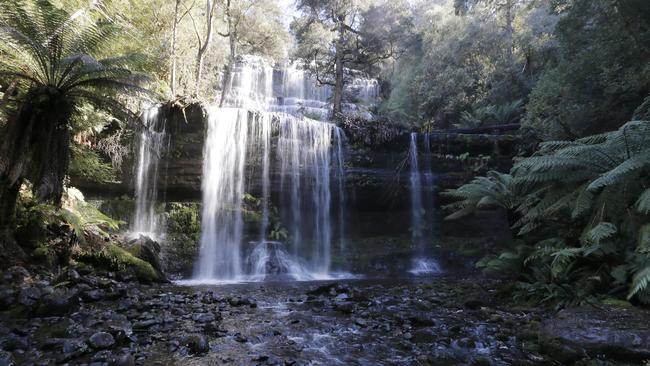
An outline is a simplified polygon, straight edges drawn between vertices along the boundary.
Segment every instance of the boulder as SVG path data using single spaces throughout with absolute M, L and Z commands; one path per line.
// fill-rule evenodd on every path
M 158 277 L 162 279 L 167 279 L 163 272 L 160 258 L 161 248 L 159 243 L 144 235 L 140 235 L 139 238 L 132 240 L 128 243 L 129 246 L 128 251 L 136 257 L 150 264 L 156 272 Z
M 106 349 L 112 347 L 115 343 L 114 337 L 110 333 L 104 332 L 97 332 L 90 337 L 88 342 L 93 348 L 98 349 Z
M 598 308 L 589 306 L 563 310 L 555 317 L 544 321 L 540 328 L 539 340 L 543 351 L 552 357 L 563 363 L 569 363 L 579 359 L 584 355 L 595 356 L 604 356 L 609 359 L 632 362 L 639 362 L 650 359 L 650 329 L 647 322 L 650 317 L 650 312 L 631 307 L 619 307 L 604 305 Z
M 71 291 L 62 289 L 58 289 L 50 294 L 46 295 L 41 298 L 35 313 L 36 316 L 61 316 L 74 311 L 79 307 L 79 299 L 76 291 Z
M 204 354 L 208 352 L 210 347 L 208 342 L 204 336 L 199 334 L 194 334 L 196 335 L 191 335 L 187 337 L 185 344 L 188 348 L 191 354 L 195 355 L 199 355 Z
M 30 273 L 23 267 L 19 266 L 13 266 L 6 270 L 3 274 L 3 280 L 10 283 L 22 283 L 24 279 L 29 277 Z

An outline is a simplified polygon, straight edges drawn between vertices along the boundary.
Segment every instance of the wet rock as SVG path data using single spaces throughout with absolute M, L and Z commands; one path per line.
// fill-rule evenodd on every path
M 16 301 L 16 291 L 10 288 L 1 288 L 0 291 L 0 310 L 4 310 L 8 309 L 14 305 Z
M 122 354 L 116 355 L 110 358 L 108 362 L 108 366 L 135 366 L 135 360 L 133 356 L 129 353 L 124 353 Z
M 244 343 L 248 342 L 248 339 L 246 337 L 239 333 L 236 333 L 234 337 L 235 341 L 240 343 Z
M 16 365 L 16 363 L 11 353 L 3 350 L 0 350 L 0 366 L 11 366 Z
M 647 320 L 650 316 L 650 312 L 630 307 L 603 306 L 599 308 L 591 307 L 585 307 L 563 310 L 554 318 L 545 321 L 541 324 L 539 339 L 542 349 L 552 357 L 564 363 L 576 360 L 586 354 L 591 356 L 602 355 L 615 360 L 638 362 L 650 359 L 650 329 L 647 325 Z
M 129 242 L 129 251 L 138 258 L 141 259 L 150 264 L 157 273 L 159 278 L 163 279 L 166 278 L 162 270 L 160 259 L 161 248 L 159 243 L 146 236 L 141 235 L 138 239 L 133 240 Z
M 350 296 L 346 293 L 340 293 L 333 299 L 336 301 L 343 301 L 348 299 L 349 297 Z
M 80 281 L 81 277 L 78 272 L 74 269 L 70 268 L 57 277 L 54 283 L 64 283 L 62 282 L 76 283 Z
M 198 355 L 207 353 L 209 350 L 209 344 L 205 337 L 199 334 L 194 334 L 196 335 L 191 335 L 187 337 L 185 344 L 188 347 L 190 354 Z
M 460 347 L 467 348 L 475 348 L 476 344 L 475 344 L 474 340 L 473 340 L 469 338 L 462 338 L 458 340 L 458 344 Z
M 320 286 L 313 290 L 306 292 L 307 295 L 317 296 L 324 295 L 336 296 L 341 293 L 349 293 L 350 291 L 349 287 L 346 286 L 339 283 L 333 283 L 329 284 Z
M 409 319 L 412 325 L 417 326 L 434 326 L 435 324 L 434 320 L 428 315 L 424 313 L 419 313 L 411 316 Z
M 334 309 L 338 311 L 346 314 L 350 314 L 355 312 L 355 304 L 350 302 L 342 302 L 338 303 L 334 303 Z
M 201 314 L 196 314 L 193 316 L 193 320 L 199 323 L 208 323 L 213 321 L 217 318 L 213 315 L 215 314 L 207 313 L 199 313 Z
M 417 329 L 419 330 L 415 330 L 412 334 L 412 338 L 411 340 L 416 343 L 433 343 L 435 342 L 437 338 L 435 333 L 431 330 L 427 329 Z
M 472 299 L 470 300 L 465 301 L 464 305 L 467 309 L 474 310 L 478 310 L 482 307 L 484 306 L 484 302 L 478 299 Z
M 147 319 L 149 320 L 145 320 L 139 321 L 133 324 L 133 329 L 136 330 L 145 330 L 153 326 L 161 323 L 162 322 L 158 319 Z
M 98 332 L 94 334 L 89 338 L 89 343 L 93 348 L 98 349 L 104 349 L 112 347 L 115 343 L 115 339 L 110 333 L 104 332 Z
M 359 318 L 355 319 L 355 324 L 361 327 L 367 327 L 368 325 L 368 321 L 362 318 Z
M 35 306 L 39 300 L 42 295 L 41 291 L 37 288 L 32 286 L 23 287 L 20 291 L 19 297 L 18 298 L 18 302 L 22 305 L 29 307 Z
M 68 340 L 64 340 L 62 344 L 62 353 L 59 357 L 59 361 L 63 362 L 82 355 L 88 351 L 88 347 L 85 342 L 79 339 L 70 339 Z
M 30 276 L 30 274 L 24 267 L 18 266 L 14 266 L 6 270 L 3 274 L 3 281 L 11 283 L 21 283 L 26 278 Z
M 95 289 L 93 290 L 85 291 L 81 293 L 81 295 L 82 299 L 86 302 L 96 302 L 104 299 L 105 297 L 105 293 L 103 290 Z
M 61 289 L 57 289 L 56 291 L 43 297 L 40 302 L 35 312 L 35 315 L 44 317 L 47 316 L 60 316 L 68 314 L 75 311 L 79 306 L 79 300 L 75 291 L 68 291 Z
M 25 351 L 29 349 L 29 343 L 26 337 L 22 337 L 13 333 L 11 333 L 5 337 L 0 338 L 0 344 L 2 348 L 8 351 L 21 350 Z
M 257 307 L 257 304 L 252 300 L 248 298 L 235 297 L 231 297 L 228 301 L 230 305 L 234 307 L 245 306 L 249 306 L 253 308 Z

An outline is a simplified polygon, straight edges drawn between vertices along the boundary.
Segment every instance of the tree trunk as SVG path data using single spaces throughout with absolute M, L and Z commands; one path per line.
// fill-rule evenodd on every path
M 222 91 L 220 102 L 220 107 L 223 107 L 225 100 L 226 96 L 226 92 L 231 81 L 232 77 L 232 71 L 235 65 L 237 53 L 237 32 L 233 25 L 230 6 L 231 6 L 231 1 L 227 0 L 226 5 L 226 15 L 228 27 L 228 33 L 230 53 L 229 58 L 228 64 L 224 78 L 223 82 Z
M 514 45 L 513 36 L 514 30 L 513 26 L 514 16 L 513 7 L 514 9 L 514 0 L 507 0 L 505 5 L 506 17 L 505 33 L 506 43 L 506 59 L 509 66 L 514 66 L 514 57 L 513 53 Z
M 344 22 L 340 20 L 339 33 L 339 38 L 336 43 L 335 56 L 335 85 L 334 89 L 333 112 L 333 119 L 336 119 L 342 112 L 343 90 L 344 78 L 343 51 L 344 45 L 343 45 L 345 33 Z
M 207 0 L 206 15 L 207 26 L 206 37 L 203 45 L 200 45 L 199 50 L 197 56 L 197 64 L 195 86 L 195 96 L 198 97 L 200 89 L 200 82 L 202 74 L 203 68 L 204 59 L 207 52 L 212 39 L 213 33 L 213 27 L 212 22 L 216 5 L 216 1 Z
M 15 224 L 15 214 L 16 204 L 21 184 L 21 180 L 17 181 L 12 184 L 7 177 L 0 178 L 0 231 L 7 229 L 12 229 Z
M 174 19 L 172 32 L 171 45 L 171 59 L 170 82 L 171 94 L 172 98 L 176 96 L 176 72 L 177 66 L 176 53 L 177 35 L 177 31 L 179 20 L 179 13 L 181 2 L 183 0 L 175 0 L 175 6 Z

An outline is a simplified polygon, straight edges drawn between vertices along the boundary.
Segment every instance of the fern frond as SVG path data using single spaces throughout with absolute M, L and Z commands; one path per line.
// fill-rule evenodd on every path
M 598 178 L 591 182 L 587 189 L 591 191 L 595 191 L 609 185 L 617 184 L 626 179 L 630 179 L 644 171 L 650 169 L 650 150 L 642 154 L 634 156 L 626 160 L 611 170 L 606 172 Z
M 642 192 L 635 204 L 636 208 L 639 213 L 645 214 L 649 214 L 650 212 L 650 188 L 649 188 Z
M 587 232 L 583 239 L 585 242 L 592 243 L 600 243 L 606 239 L 612 238 L 618 231 L 617 227 L 615 224 L 608 222 L 601 222 Z
M 642 291 L 646 290 L 650 282 L 650 265 L 635 274 L 633 278 L 630 290 L 627 297 L 628 301 L 630 299 Z

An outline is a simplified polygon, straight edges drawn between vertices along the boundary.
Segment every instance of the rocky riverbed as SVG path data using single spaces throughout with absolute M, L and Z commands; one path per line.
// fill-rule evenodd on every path
M 272 282 L 190 287 L 172 284 L 144 285 L 118 273 L 98 273 L 85 268 L 69 269 L 55 277 L 28 271 L 21 267 L 13 267 L 2 274 L 0 305 L 0 365 L 48 365 L 52 364 L 89 365 L 215 365 L 219 364 L 300 365 L 310 364 L 407 365 L 538 365 L 571 363 L 576 361 L 606 359 L 623 363 L 641 362 L 650 356 L 647 345 L 647 313 L 636 309 L 595 309 L 557 315 L 535 308 L 514 308 L 498 293 L 499 281 L 480 278 L 426 278 L 305 282 Z M 598 318 L 613 313 L 619 314 L 610 324 Z M 613 342 L 609 335 L 619 340 L 615 347 L 602 347 Z M 577 322 L 584 325 L 562 327 Z

